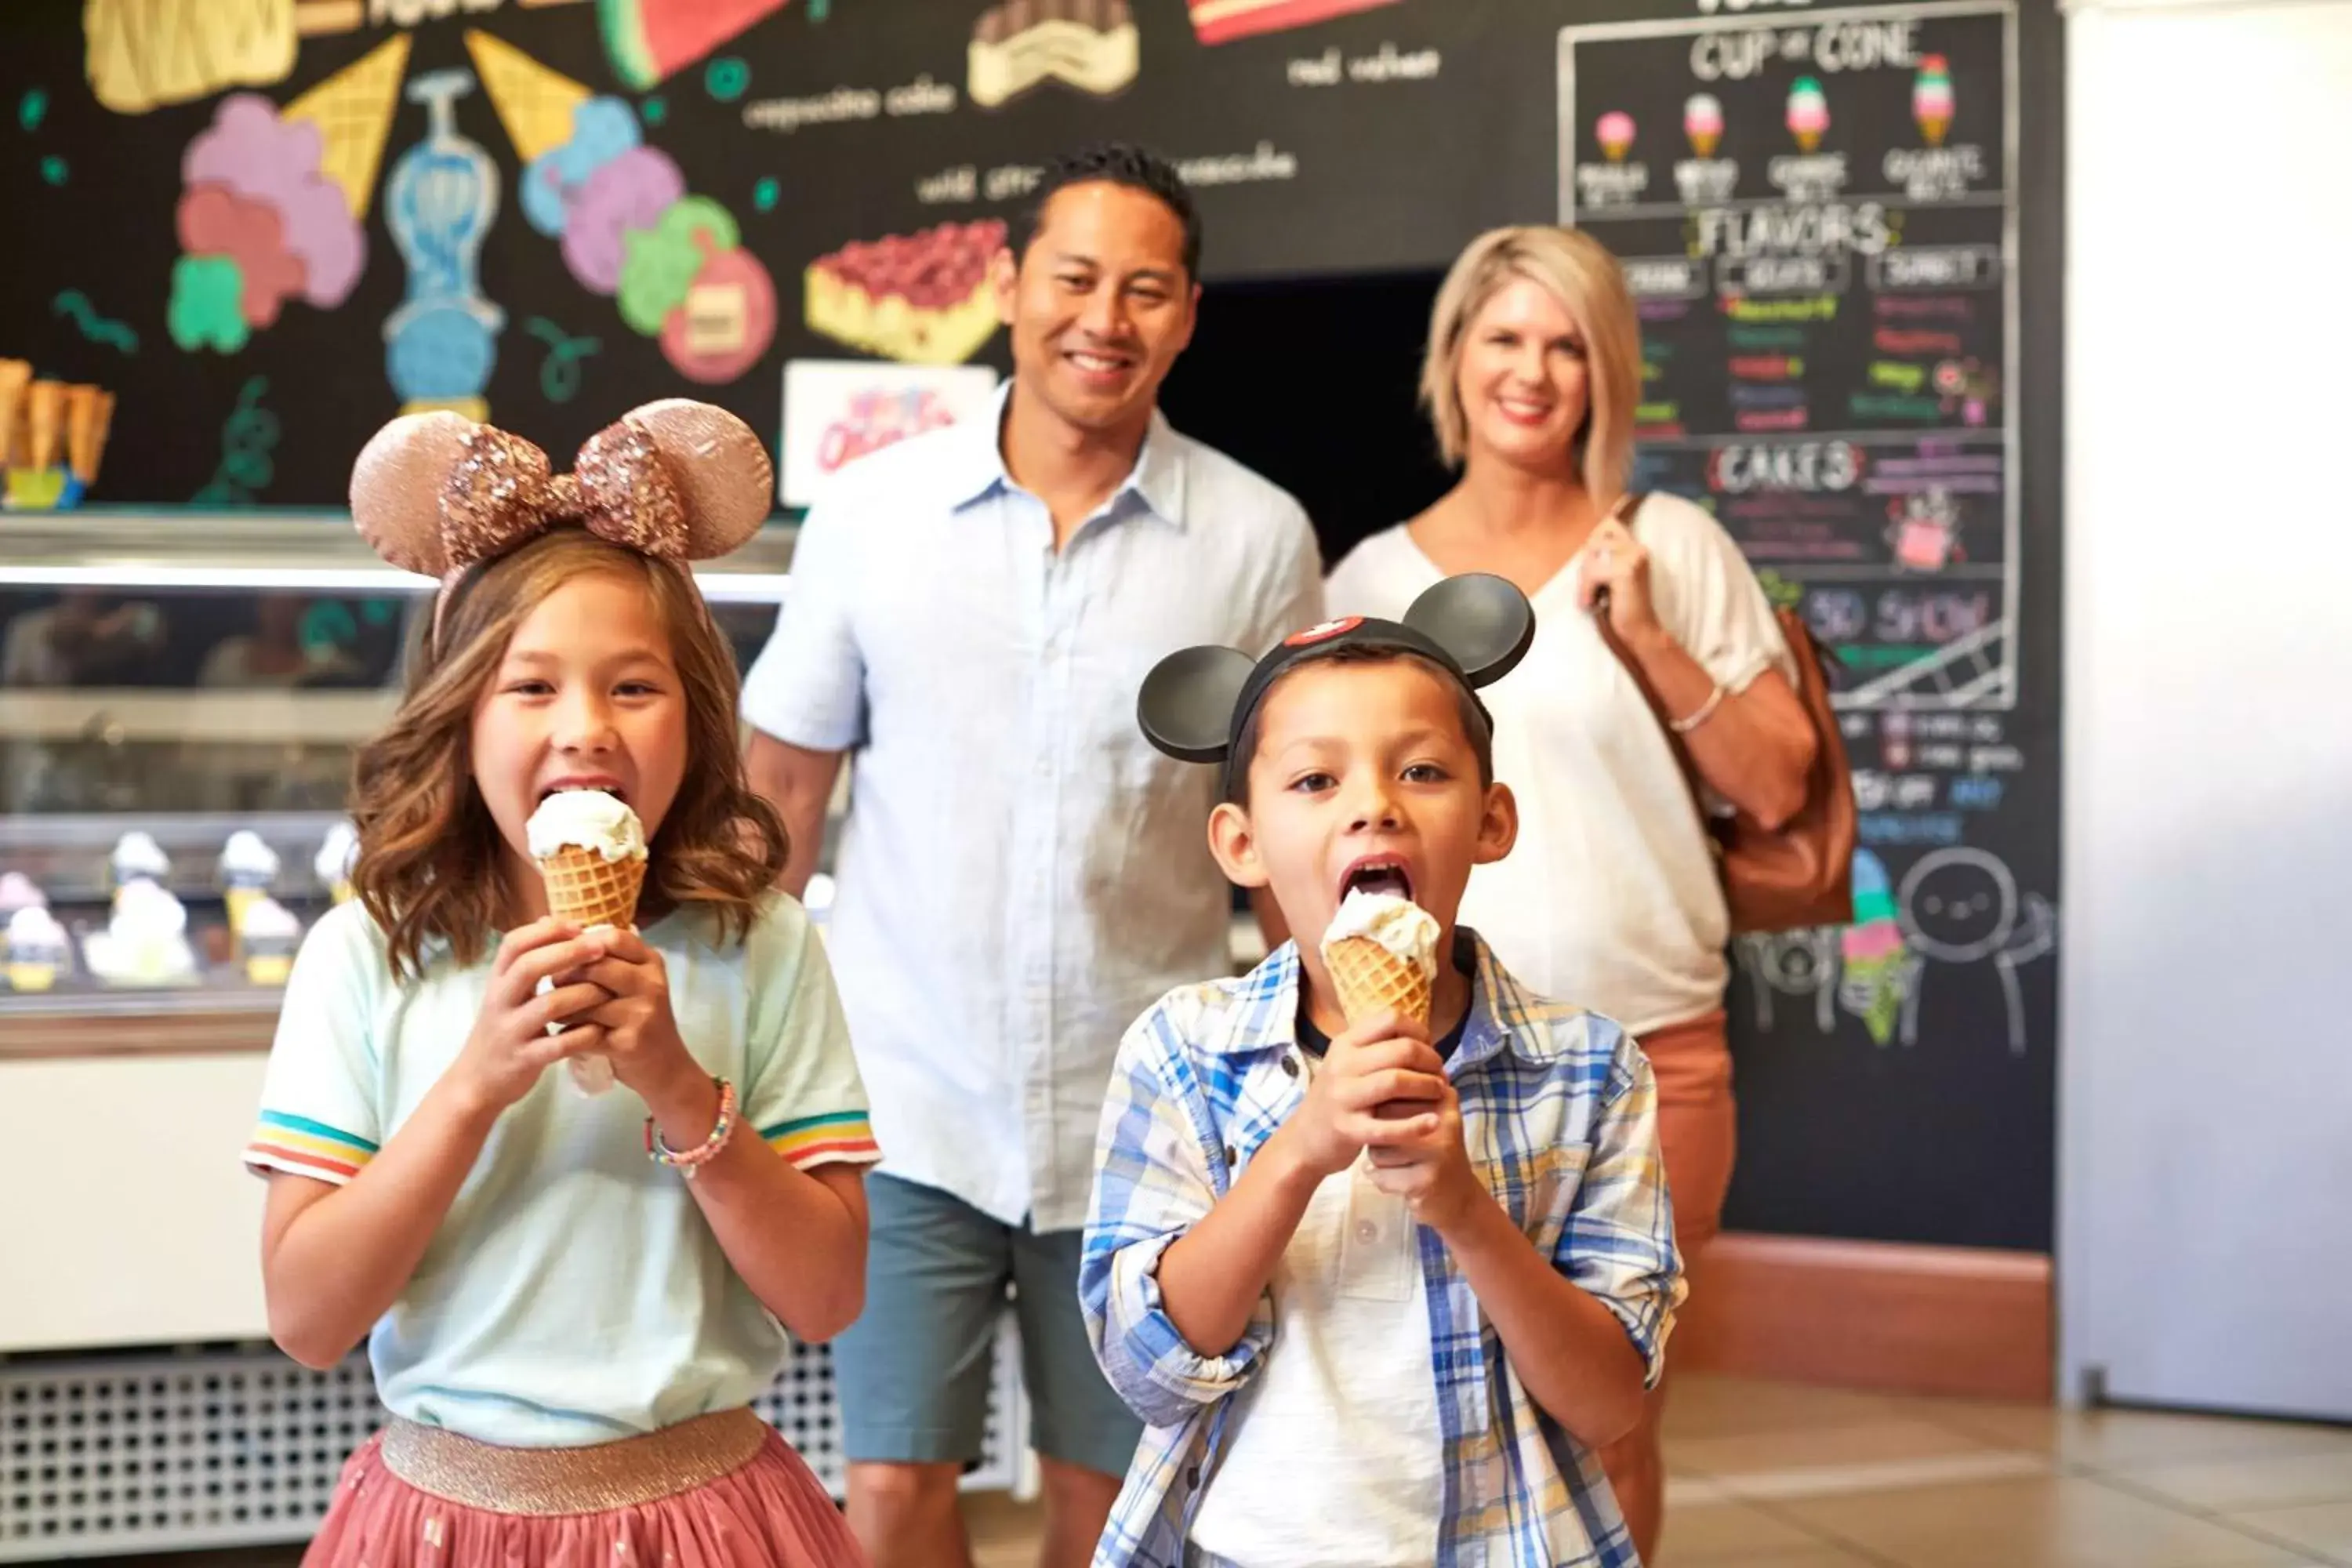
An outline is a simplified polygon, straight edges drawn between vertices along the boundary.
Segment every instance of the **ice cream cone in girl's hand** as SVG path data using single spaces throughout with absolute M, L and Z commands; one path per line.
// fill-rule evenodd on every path
M 599 926 L 634 930 L 636 907 L 647 867 L 647 847 L 640 821 L 633 810 L 617 797 L 601 791 L 568 790 L 553 794 L 541 803 L 528 823 L 528 848 L 544 879 L 550 914 L 586 930 Z M 614 1081 L 609 1062 L 601 1056 L 570 1058 L 567 1064 L 580 1088 L 592 1094 L 607 1091 Z

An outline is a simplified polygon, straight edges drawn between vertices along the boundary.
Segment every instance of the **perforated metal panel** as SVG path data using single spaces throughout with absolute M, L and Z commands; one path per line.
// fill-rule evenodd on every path
M 325 1373 L 310 1372 L 271 1350 L 244 1349 L 121 1354 L 66 1362 L 0 1363 L 0 1562 L 32 1562 L 146 1551 L 283 1542 L 308 1539 L 327 1510 L 341 1465 L 384 1419 L 363 1357 Z M 803 1346 L 755 1409 L 783 1434 L 837 1497 L 844 1468 L 829 1350 Z M 1017 1345 L 1009 1326 L 998 1343 L 982 1465 L 965 1479 L 973 1489 L 1011 1489 L 1024 1433 Z

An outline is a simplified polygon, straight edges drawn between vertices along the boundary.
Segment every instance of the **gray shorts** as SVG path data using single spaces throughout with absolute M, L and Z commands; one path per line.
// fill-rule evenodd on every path
M 1143 1428 L 1104 1379 L 1092 1353 L 1076 1293 L 1081 1232 L 1038 1233 L 999 1222 L 949 1194 L 876 1173 L 865 1183 L 871 1219 L 866 1310 L 834 1344 L 834 1373 L 841 1404 L 845 1457 L 852 1462 L 973 1463 L 982 1458 L 995 1330 L 1010 1292 L 1022 1345 L 1023 1372 L 1032 1411 L 1031 1445 L 1046 1458 L 1114 1476 L 1124 1476 Z

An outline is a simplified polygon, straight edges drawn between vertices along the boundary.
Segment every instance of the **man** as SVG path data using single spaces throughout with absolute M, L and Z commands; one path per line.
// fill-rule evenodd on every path
M 1175 432 L 1155 408 L 1158 388 L 1192 334 L 1198 300 L 1199 220 L 1175 171 L 1144 152 L 1111 145 L 1051 167 L 992 275 L 1015 369 L 992 416 L 890 447 L 846 469 L 803 528 L 778 630 L 745 682 L 751 779 L 782 810 L 793 844 L 784 885 L 797 896 L 814 866 L 842 755 L 856 753 L 829 944 L 887 1161 L 869 1185 L 873 1228 L 865 1317 L 835 1344 L 852 1523 L 879 1568 L 957 1568 L 971 1562 L 955 1496 L 960 1471 L 980 1455 L 992 1338 L 1009 1286 L 1014 1297 L 1047 1510 L 1044 1568 L 1084 1568 L 1114 1500 L 1140 1428 L 1095 1366 L 1075 1290 L 1097 1125 L 1120 1036 L 1165 990 L 1227 966 L 1231 892 L 1203 845 L 1214 782 L 1150 749 L 1133 719 L 1142 678 L 1165 653 L 1206 641 L 1261 650 L 1321 617 L 1318 554 L 1303 509 L 1266 480 Z

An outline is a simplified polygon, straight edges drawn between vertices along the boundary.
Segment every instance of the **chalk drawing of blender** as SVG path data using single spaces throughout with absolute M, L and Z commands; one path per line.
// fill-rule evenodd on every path
M 488 419 L 484 393 L 496 362 L 496 340 L 505 322 L 505 312 L 481 296 L 478 266 L 482 244 L 497 216 L 500 201 L 498 170 L 484 150 L 456 129 L 456 101 L 477 85 L 471 71 L 456 68 L 420 75 L 407 85 L 407 98 L 426 106 L 430 119 L 427 135 L 401 156 L 387 184 L 386 222 L 409 270 L 406 299 L 384 323 L 387 374 L 407 414 L 446 408 L 479 422 Z

